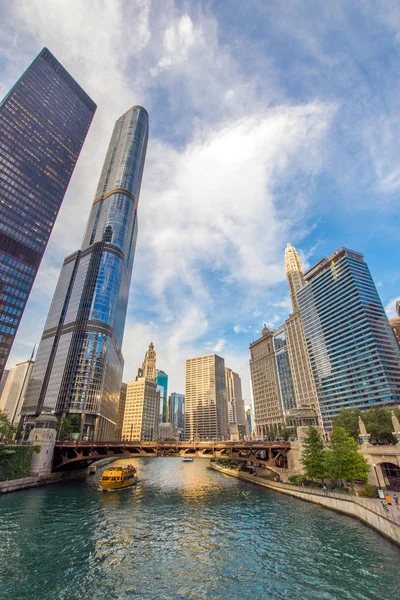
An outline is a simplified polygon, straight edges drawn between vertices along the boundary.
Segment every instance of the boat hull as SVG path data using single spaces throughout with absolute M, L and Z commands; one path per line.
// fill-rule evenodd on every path
M 100 484 L 103 491 L 110 491 L 127 488 L 132 486 L 136 484 L 138 480 L 136 476 L 131 476 L 133 477 L 128 478 L 123 481 L 104 481 L 100 480 Z

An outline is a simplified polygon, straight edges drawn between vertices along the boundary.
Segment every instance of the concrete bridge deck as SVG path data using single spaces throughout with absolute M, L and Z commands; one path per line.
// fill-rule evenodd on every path
M 197 442 L 182 441 L 178 442 L 161 441 L 155 442 L 133 441 L 105 441 L 99 442 L 80 441 L 76 442 L 57 442 L 55 446 L 53 464 L 53 471 L 81 469 L 99 460 L 106 458 L 162 457 L 167 456 L 194 456 L 208 458 L 230 458 L 234 460 L 241 460 L 253 463 L 262 463 L 268 466 L 287 467 L 287 454 L 290 449 L 290 442 L 255 442 L 249 441 L 233 442 L 229 441 Z

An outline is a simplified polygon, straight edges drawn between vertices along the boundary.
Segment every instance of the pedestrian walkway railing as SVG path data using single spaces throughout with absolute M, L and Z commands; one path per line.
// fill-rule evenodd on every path
M 354 494 L 348 492 L 332 491 L 319 488 L 291 484 L 274 481 L 258 475 L 253 475 L 241 471 L 237 471 L 238 475 L 251 482 L 252 481 L 263 484 L 271 488 L 275 488 L 285 490 L 292 490 L 294 492 L 326 497 L 355 503 L 376 514 L 383 518 L 388 520 L 400 526 L 400 512 L 395 505 L 389 506 L 385 508 L 381 505 L 381 500 L 377 499 L 362 498 Z M 216 466 L 220 469 L 233 470 L 217 464 Z

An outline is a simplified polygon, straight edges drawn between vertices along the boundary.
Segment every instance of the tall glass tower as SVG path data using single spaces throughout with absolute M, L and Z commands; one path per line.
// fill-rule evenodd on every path
M 137 210 L 148 137 L 148 114 L 141 106 L 134 106 L 116 122 L 101 174 L 81 249 L 65 259 L 45 326 L 32 375 L 25 398 L 22 414 L 26 417 L 39 414 L 44 408 L 58 415 L 73 413 L 82 415 L 83 435 L 91 439 L 112 440 L 117 419 L 123 367 L 122 344 L 137 234 Z
M 9 92 L 0 104 L 0 345 L 0 379 L 2 374 L 44 252 L 97 106 L 46 47 L 44 48 Z
M 362 254 L 345 248 L 340 248 L 327 259 L 322 259 L 304 274 L 305 286 L 297 292 L 297 296 L 319 402 L 324 427 L 329 430 L 332 426 L 332 420 L 341 408 L 352 408 L 367 409 L 375 405 L 393 406 L 400 403 L 400 351 L 392 332 L 386 315 L 369 270 Z

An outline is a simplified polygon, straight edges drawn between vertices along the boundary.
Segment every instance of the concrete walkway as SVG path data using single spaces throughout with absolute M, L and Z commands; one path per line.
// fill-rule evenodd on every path
M 356 518 L 373 528 L 392 541 L 400 546 L 400 512 L 394 507 L 385 510 L 379 500 L 358 497 L 347 493 L 333 492 L 319 488 L 312 488 L 273 481 L 236 470 L 226 468 L 211 462 L 210 468 L 220 472 L 272 490 L 292 496 Z

